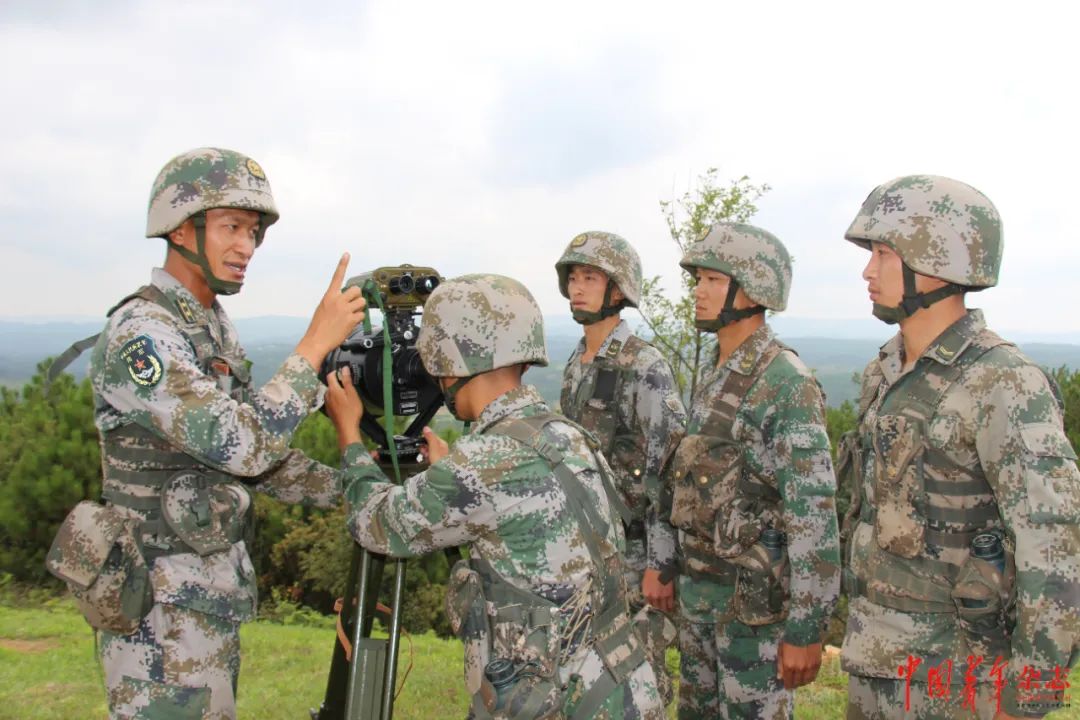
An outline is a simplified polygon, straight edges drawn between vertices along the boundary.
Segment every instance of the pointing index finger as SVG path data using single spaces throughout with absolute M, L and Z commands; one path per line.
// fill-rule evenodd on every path
M 350 258 L 349 252 L 344 252 L 334 272 L 328 291 L 328 293 L 340 292 L 343 285 L 346 272 Z

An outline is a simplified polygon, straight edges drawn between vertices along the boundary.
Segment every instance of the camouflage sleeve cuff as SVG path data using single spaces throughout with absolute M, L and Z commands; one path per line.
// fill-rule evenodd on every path
M 375 465 L 374 461 L 371 457 L 368 450 L 363 443 L 357 442 L 347 446 L 342 453 L 341 465 L 343 469 L 353 468 L 368 465 Z
M 286 377 L 289 385 L 310 411 L 316 409 L 321 402 L 323 386 L 318 377 L 316 370 L 300 355 L 293 353 L 285 361 L 275 376 Z
M 821 622 L 815 618 L 808 618 L 795 621 L 789 620 L 785 625 L 783 642 L 794 646 L 805 647 L 822 641 L 823 634 Z

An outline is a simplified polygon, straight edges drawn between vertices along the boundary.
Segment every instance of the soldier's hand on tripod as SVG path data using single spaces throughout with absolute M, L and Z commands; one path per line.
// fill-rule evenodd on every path
M 446 456 L 449 451 L 448 443 L 437 435 L 430 427 L 425 426 L 423 429 L 424 445 L 424 453 L 428 460 L 429 464 L 434 464 Z
M 326 411 L 335 427 L 338 437 L 339 448 L 342 450 L 349 445 L 362 440 L 359 427 L 363 414 L 363 405 L 352 381 L 350 369 L 346 366 L 335 372 L 330 373 L 327 378 Z

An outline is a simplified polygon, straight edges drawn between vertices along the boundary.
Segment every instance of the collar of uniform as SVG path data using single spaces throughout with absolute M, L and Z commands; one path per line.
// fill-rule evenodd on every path
M 767 322 L 747 338 L 732 352 L 725 364 L 726 368 L 743 375 L 749 375 L 754 371 L 764 352 L 774 338 L 774 334 Z
M 481 412 L 473 432 L 482 433 L 500 420 L 513 414 L 519 414 L 525 408 L 535 405 L 545 405 L 545 401 L 534 387 L 523 384 L 503 394 L 488 404 Z
M 956 321 L 938 336 L 923 353 L 922 357 L 928 357 L 943 365 L 951 365 L 963 352 L 980 331 L 985 330 L 986 324 L 981 310 L 973 309 L 966 312 L 965 316 Z
M 889 385 L 893 385 L 903 372 L 903 345 L 902 336 L 899 332 L 879 348 L 878 363 L 885 378 Z
M 950 365 L 962 354 L 978 333 L 985 329 L 986 325 L 982 311 L 977 309 L 969 309 L 966 314 L 943 331 L 926 349 L 920 357 L 927 358 L 946 366 Z M 892 383 L 901 375 L 904 363 L 902 335 L 899 333 L 880 348 L 879 361 L 886 378 Z
M 609 347 L 616 356 L 619 350 L 624 346 L 626 342 L 632 334 L 628 323 L 621 318 L 620 321 L 604 340 L 596 353 L 596 357 L 603 357 L 608 353 Z M 585 339 L 584 335 L 579 341 L 575 351 L 575 357 L 580 357 L 585 351 Z M 616 340 L 619 344 L 613 348 L 611 347 Z
M 205 308 L 183 284 L 163 268 L 153 268 L 151 283 L 163 292 L 176 306 L 184 321 L 190 325 L 206 325 L 210 323 L 209 311 L 218 312 L 219 306 L 216 299 L 210 309 Z

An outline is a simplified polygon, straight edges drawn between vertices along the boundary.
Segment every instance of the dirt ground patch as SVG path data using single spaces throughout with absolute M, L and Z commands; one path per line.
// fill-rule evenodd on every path
M 0 648 L 16 652 L 29 654 L 45 652 L 60 647 L 60 642 L 52 639 L 24 640 L 0 638 Z

